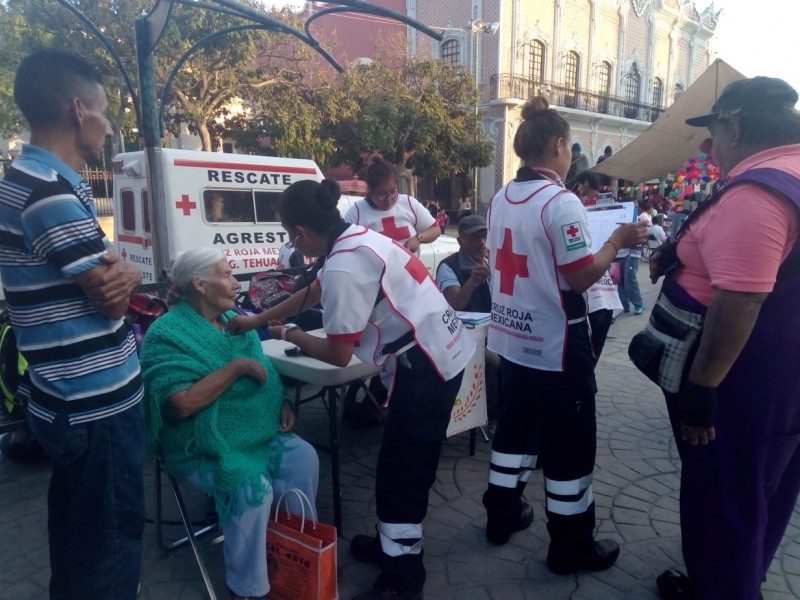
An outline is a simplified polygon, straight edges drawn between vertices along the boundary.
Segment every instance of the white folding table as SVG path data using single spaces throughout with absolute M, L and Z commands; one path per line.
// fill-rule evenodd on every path
M 302 354 L 298 356 L 287 356 L 284 350 L 295 347 L 292 343 L 279 340 L 262 341 L 263 353 L 268 357 L 279 374 L 304 384 L 318 386 L 323 389 L 311 398 L 321 397 L 327 400 L 327 409 L 329 420 L 329 449 L 331 456 L 334 518 L 338 534 L 342 536 L 341 497 L 339 466 L 339 441 L 338 402 L 345 397 L 347 385 L 379 374 L 378 366 L 362 362 L 354 355 L 346 367 L 337 367 Z M 484 350 L 485 338 L 488 322 L 484 321 L 478 325 L 468 324 L 467 328 L 478 344 L 472 359 L 466 369 L 464 379 L 453 409 L 448 435 L 470 430 L 470 456 L 475 454 L 475 428 L 482 428 L 486 423 L 486 404 Z M 307 332 L 321 337 L 325 335 L 321 329 Z
M 318 395 L 327 399 L 327 409 L 329 420 L 329 447 L 331 458 L 334 520 L 338 535 L 342 536 L 341 495 L 339 469 L 339 439 L 338 406 L 339 400 L 344 398 L 347 386 L 352 383 L 378 374 L 379 370 L 377 366 L 363 362 L 354 356 L 346 367 L 338 367 L 304 355 L 296 356 L 286 356 L 285 350 L 295 345 L 281 340 L 262 340 L 262 350 L 280 375 L 293 379 L 303 384 L 318 386 L 322 388 Z M 312 334 L 324 335 L 321 330 L 308 332 Z

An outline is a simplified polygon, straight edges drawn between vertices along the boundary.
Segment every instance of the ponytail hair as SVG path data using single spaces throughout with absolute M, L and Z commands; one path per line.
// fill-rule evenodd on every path
M 298 181 L 292 184 L 279 196 L 277 203 L 277 211 L 282 222 L 286 225 L 291 227 L 304 226 L 319 234 L 326 234 L 341 222 L 341 215 L 338 209 L 338 202 L 341 196 L 341 191 L 338 182 L 332 179 L 324 179 L 320 182 L 309 180 Z
M 563 138 L 568 139 L 570 134 L 570 127 L 566 119 L 555 110 L 549 107 L 548 101 L 543 96 L 536 96 L 527 102 L 522 108 L 521 115 L 523 120 L 517 130 L 514 140 L 514 149 L 516 154 L 525 162 L 541 157 L 548 144 L 555 138 Z

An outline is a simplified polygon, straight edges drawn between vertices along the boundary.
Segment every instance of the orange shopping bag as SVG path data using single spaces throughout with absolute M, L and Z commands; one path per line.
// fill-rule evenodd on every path
M 339 599 L 337 583 L 337 536 L 335 527 L 317 521 L 314 508 L 307 496 L 300 490 L 292 489 L 284 493 L 278 501 L 267 531 L 267 557 L 269 581 L 271 589 L 269 596 L 271 600 L 335 600 Z M 286 496 L 292 493 L 301 499 L 302 511 L 300 516 L 289 513 L 286 507 Z M 306 520 L 306 506 L 309 510 L 310 520 Z M 284 502 L 284 511 L 280 510 Z

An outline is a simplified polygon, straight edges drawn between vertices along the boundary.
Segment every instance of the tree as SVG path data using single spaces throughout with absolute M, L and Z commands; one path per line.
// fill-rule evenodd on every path
M 53 0 L 8 0 L 0 3 L 0 53 L 4 58 L 0 70 L 0 134 L 16 133 L 25 129 L 26 125 L 13 100 L 13 80 L 17 65 L 26 55 L 41 48 L 52 47 L 75 52 L 89 60 L 103 77 L 116 130 L 123 124 L 129 128 L 134 127 L 135 117 L 130 111 L 130 96 L 121 73 L 109 54 L 73 14 Z M 135 76 L 135 62 L 133 38 L 133 20 L 152 3 L 148 0 L 99 0 L 82 2 L 75 0 L 74 4 L 96 24 L 115 45 L 130 73 Z
M 297 64 L 307 61 L 311 51 L 300 42 L 284 34 L 261 31 L 240 31 L 219 37 L 192 55 L 175 80 L 173 101 L 168 109 L 170 124 L 174 130 L 182 122 L 187 124 L 190 130 L 200 136 L 204 150 L 211 150 L 227 128 L 226 122 L 235 118 L 233 108 L 250 109 L 246 99 L 255 97 L 270 87 L 292 81 L 301 69 Z M 213 32 L 242 23 L 241 19 L 218 13 L 181 5 L 174 12 L 167 31 L 156 56 L 163 73 L 194 43 Z M 285 9 L 271 15 L 296 26 L 300 25 L 297 15 Z M 259 4 L 251 4 L 252 8 L 259 8 Z
M 224 128 L 223 122 L 239 99 L 282 81 L 283 65 L 293 62 L 295 56 L 304 52 L 303 44 L 283 34 L 252 30 L 230 33 L 215 40 L 192 55 L 174 81 L 172 97 L 165 108 L 166 126 L 175 133 L 183 123 L 200 136 L 203 149 L 212 150 Z M 0 132 L 24 130 L 24 125 L 14 105 L 11 93 L 14 71 L 24 55 L 43 47 L 56 47 L 77 53 L 87 58 L 104 76 L 112 112 L 116 113 L 116 127 L 124 123 L 130 132 L 134 127 L 129 94 L 121 74 L 107 51 L 72 13 L 54 0 L 9 0 L 0 3 L 0 50 L 5 58 L 0 74 Z M 236 17 L 183 4 L 174 6 L 167 29 L 156 50 L 157 77 L 162 84 L 180 56 L 201 39 L 213 32 L 246 22 Z M 134 34 L 134 21 L 152 7 L 153 0 L 70 0 L 72 4 L 87 16 L 113 43 L 135 85 L 137 76 Z M 271 13 L 279 18 L 297 24 L 298 17 L 289 11 Z M 243 1 L 250 7 L 264 10 L 261 3 Z
M 352 114 L 356 108 L 354 102 L 337 91 L 336 75 L 332 68 L 307 46 L 294 44 L 292 52 L 274 53 L 270 56 L 272 63 L 269 70 L 273 75 L 273 84 L 250 92 L 242 100 L 248 111 L 233 117 L 224 122 L 228 134 L 236 140 L 238 149 L 257 154 L 273 154 L 281 156 L 311 159 L 326 166 L 336 152 L 335 140 L 326 133 L 327 123 L 337 122 L 344 115 Z
M 444 178 L 473 167 L 491 164 L 492 144 L 485 141 L 474 114 L 475 82 L 464 69 L 449 67 L 437 60 L 416 60 L 406 58 L 406 48 L 389 39 L 379 51 L 379 58 L 373 64 L 352 66 L 346 74 L 337 75 L 313 58 L 294 66 L 301 67 L 294 78 L 287 78 L 247 99 L 248 113 L 227 122 L 239 148 L 256 153 L 274 152 L 282 156 L 312 158 L 324 168 L 344 163 L 358 173 L 363 167 L 365 157 L 376 151 L 400 167 L 413 160 L 418 174 Z
M 342 94 L 352 99 L 359 108 L 354 114 L 331 125 L 331 136 L 336 140 L 338 149 L 336 158 L 357 170 L 363 163 L 363 154 L 378 151 L 388 160 L 402 167 L 413 159 L 418 174 L 440 179 L 465 171 L 474 165 L 481 167 L 491 163 L 493 143 L 484 141 L 480 126 L 474 115 L 475 89 L 474 81 L 464 69 L 447 65 L 438 60 L 422 60 L 408 59 L 401 69 L 380 62 L 356 67 L 343 76 Z

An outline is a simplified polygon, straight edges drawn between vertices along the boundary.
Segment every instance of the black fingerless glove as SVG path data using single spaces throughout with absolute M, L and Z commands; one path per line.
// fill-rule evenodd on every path
M 690 426 L 707 428 L 713 425 L 717 402 L 716 388 L 703 386 L 687 381 L 680 392 L 678 400 L 679 415 L 681 423 Z

